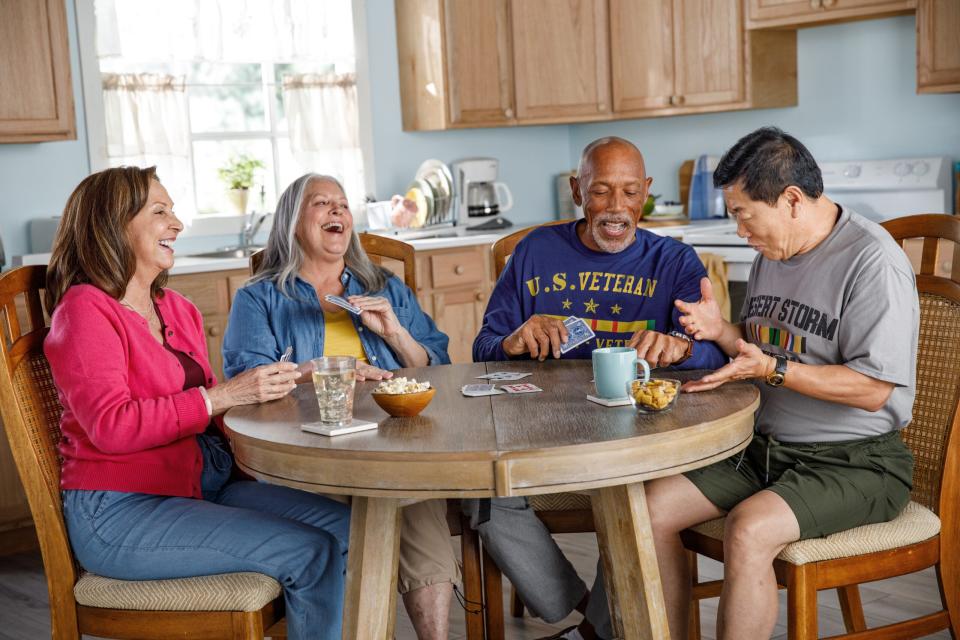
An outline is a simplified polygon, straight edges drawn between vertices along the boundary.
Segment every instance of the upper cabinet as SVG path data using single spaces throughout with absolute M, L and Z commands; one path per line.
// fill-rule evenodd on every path
M 71 81 L 65 5 L 64 0 L 4 0 L 0 5 L 0 86 L 5 87 L 0 93 L 0 143 L 18 143 L 76 139 L 76 130 Z
M 576 122 L 791 105 L 796 104 L 796 36 L 795 32 L 744 33 L 742 3 L 738 0 L 433 0 L 396 0 L 398 52 L 404 130 Z
M 919 0 L 917 11 L 917 36 L 918 48 L 917 79 L 918 93 L 960 92 L 960 0 Z
M 609 111 L 609 69 L 607 0 L 522 0 L 510 2 L 517 118 L 527 121 L 575 121 L 581 118 L 596 119 Z
M 748 13 L 747 18 L 747 27 L 753 29 L 775 27 L 787 27 L 808 26 L 909 13 L 916 9 L 917 0 L 747 0 Z

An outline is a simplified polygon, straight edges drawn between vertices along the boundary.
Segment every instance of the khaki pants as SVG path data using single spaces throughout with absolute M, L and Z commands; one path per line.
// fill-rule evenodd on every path
M 447 506 L 445 499 L 435 499 L 409 505 L 401 509 L 401 517 L 398 591 L 403 594 L 428 586 L 448 582 L 455 584 L 460 583 L 460 568 L 451 543 L 451 536 L 446 517 Z

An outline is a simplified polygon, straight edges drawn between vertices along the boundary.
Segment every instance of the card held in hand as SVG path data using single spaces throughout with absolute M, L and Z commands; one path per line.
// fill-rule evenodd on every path
M 595 334 L 585 321 L 574 316 L 571 316 L 565 319 L 563 323 L 567 330 L 568 334 L 568 340 L 561 344 L 560 351 L 564 354 L 586 342 L 594 338 Z
M 362 310 L 349 302 L 343 297 L 330 294 L 324 295 L 324 300 L 330 303 L 340 307 L 356 315 L 360 315 Z

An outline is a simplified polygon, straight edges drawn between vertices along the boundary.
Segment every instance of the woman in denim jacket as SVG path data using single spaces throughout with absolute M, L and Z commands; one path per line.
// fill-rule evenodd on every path
M 438 330 L 431 318 L 420 309 L 414 293 L 391 272 L 372 263 L 366 255 L 353 228 L 353 218 L 340 182 L 329 176 L 306 174 L 292 183 L 280 197 L 259 273 L 236 294 L 223 344 L 224 373 L 229 378 L 254 367 L 277 361 L 288 346 L 292 347 L 293 361 L 299 362 L 303 382 L 311 376 L 310 360 L 319 356 L 346 355 L 357 356 L 357 379 L 389 379 L 392 369 L 449 363 L 447 336 Z M 460 576 L 449 538 L 445 501 L 436 499 L 411 505 L 402 510 L 399 588 L 420 640 L 447 638 L 447 620 L 453 585 Z M 357 317 L 324 300 L 325 295 L 340 295 L 362 310 Z

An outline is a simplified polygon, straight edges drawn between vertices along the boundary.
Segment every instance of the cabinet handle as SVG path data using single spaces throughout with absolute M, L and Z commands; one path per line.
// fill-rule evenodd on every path
M 454 273 L 457 275 L 462 275 L 465 271 L 465 267 L 462 265 L 456 265 L 454 269 Z
M 484 298 L 484 294 L 481 292 L 479 292 L 475 294 L 475 299 L 478 301 L 482 301 Z
M 510 108 L 506 108 L 508 109 L 505 109 L 503 113 L 504 113 L 505 117 L 509 118 L 513 118 L 514 113 L 512 109 Z
M 684 104 L 685 100 L 684 96 L 682 95 L 677 95 L 679 96 L 675 96 L 674 103 L 676 106 L 680 106 Z
M 676 97 L 672 95 L 668 97 L 668 104 L 672 106 L 675 105 L 675 101 Z
M 215 337 L 220 335 L 221 331 L 220 327 L 217 325 L 213 325 L 208 328 L 207 332 L 209 336 Z

